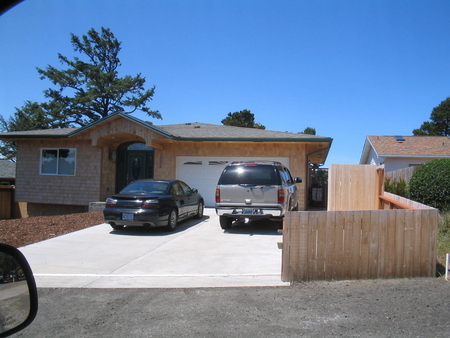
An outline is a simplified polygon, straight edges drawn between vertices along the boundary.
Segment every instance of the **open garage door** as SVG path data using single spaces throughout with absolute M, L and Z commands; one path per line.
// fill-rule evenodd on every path
M 226 165 L 235 161 L 248 161 L 255 160 L 276 161 L 280 162 L 289 168 L 289 158 L 263 158 L 259 157 L 255 158 L 247 157 L 207 157 L 185 156 L 177 156 L 177 165 L 176 178 L 185 182 L 193 188 L 197 188 L 202 195 L 205 201 L 205 205 L 208 207 L 214 207 L 215 203 L 215 191 L 219 177 Z

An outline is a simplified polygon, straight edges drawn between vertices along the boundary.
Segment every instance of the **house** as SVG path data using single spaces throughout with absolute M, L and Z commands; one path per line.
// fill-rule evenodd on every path
M 367 136 L 359 164 L 365 164 L 384 165 L 385 171 L 388 172 L 413 166 L 417 166 L 435 159 L 444 158 L 450 158 L 450 138 L 446 136 Z
M 14 162 L 9 161 L 5 160 L 0 160 L 0 185 L 3 186 L 12 186 L 15 184 L 16 168 L 16 163 Z
M 215 188 L 221 172 L 227 163 L 238 160 L 262 159 L 279 161 L 288 166 L 294 177 L 301 177 L 305 180 L 299 187 L 301 194 L 299 209 L 306 210 L 308 200 L 308 177 L 310 164 L 324 164 L 331 146 L 332 138 L 313 135 L 199 123 L 191 123 L 157 126 L 126 114 L 114 114 L 80 128 L 74 128 L 0 133 L 0 140 L 15 141 L 17 146 L 16 202 L 27 202 L 27 212 L 28 216 L 83 212 L 87 210 L 90 202 L 103 201 L 132 181 L 141 178 L 179 179 L 198 189 L 205 199 L 206 206 L 214 206 Z

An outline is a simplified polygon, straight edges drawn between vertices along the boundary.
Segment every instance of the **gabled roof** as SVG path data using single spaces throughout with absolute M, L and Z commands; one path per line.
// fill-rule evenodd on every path
M 15 178 L 16 176 L 16 163 L 10 161 L 4 160 L 0 160 L 0 178 Z
M 80 128 L 51 129 L 31 131 L 0 133 L 0 139 L 37 138 L 69 138 L 102 124 L 111 119 L 121 117 L 143 126 L 169 138 L 181 141 L 255 141 L 290 142 L 329 142 L 331 146 L 332 138 L 299 133 L 283 132 L 251 128 L 236 127 L 193 122 L 195 123 L 189 123 L 157 126 L 127 114 L 113 114 Z
M 367 136 L 360 162 L 365 164 L 370 152 L 371 147 L 379 158 L 393 157 L 414 157 L 418 158 L 423 157 L 436 157 L 441 158 L 450 157 L 450 138 L 446 136 Z

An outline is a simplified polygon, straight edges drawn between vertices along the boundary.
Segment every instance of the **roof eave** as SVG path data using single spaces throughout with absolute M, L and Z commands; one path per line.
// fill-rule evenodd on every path
M 206 142 L 220 142 L 218 141 L 227 142 L 237 141 L 242 142 L 286 142 L 295 143 L 306 142 L 313 143 L 311 142 L 317 143 L 321 143 L 326 142 L 331 144 L 333 140 L 332 138 L 306 138 L 302 139 L 284 138 L 253 138 L 231 137 L 232 138 L 225 137 L 221 138 L 221 137 L 212 138 L 190 137 L 180 137 L 172 136 L 171 138 L 178 141 L 183 141 Z
M 161 135 L 169 138 L 173 138 L 173 135 L 167 133 L 150 124 L 144 122 L 144 121 L 134 117 L 128 114 L 118 113 L 116 114 L 112 114 L 99 120 L 98 120 L 76 130 L 68 134 L 68 137 L 72 137 L 89 129 L 93 127 L 101 124 L 108 120 L 115 118 L 119 116 L 125 118 L 146 128 L 150 129 L 155 132 Z
M 382 158 L 450 158 L 450 155 L 387 155 L 381 154 L 377 157 Z

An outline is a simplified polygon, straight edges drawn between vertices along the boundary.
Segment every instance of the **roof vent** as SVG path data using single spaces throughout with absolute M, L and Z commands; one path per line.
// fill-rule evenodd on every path
M 405 141 L 404 137 L 400 136 L 395 136 L 393 137 L 397 140 L 395 141 L 401 142 Z

